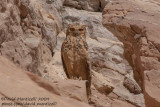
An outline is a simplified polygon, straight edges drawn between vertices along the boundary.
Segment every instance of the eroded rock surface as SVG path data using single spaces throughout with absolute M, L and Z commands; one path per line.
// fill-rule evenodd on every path
M 145 98 L 146 107 L 160 107 L 160 91 L 159 84 L 160 84 L 158 75 L 160 74 L 159 69 L 160 71 L 160 40 L 159 32 L 160 30 L 160 13 L 159 0 L 153 0 L 155 1 L 149 0 L 125 0 L 117 1 L 119 0 L 115 0 L 109 3 L 108 3 L 104 10 L 103 15 L 103 23 L 106 28 L 107 28 L 118 37 L 118 39 L 122 41 L 124 45 L 125 52 L 125 56 L 133 68 L 134 72 L 134 77 L 143 90 L 143 91 Z
M 53 53 L 52 52 L 56 45 L 57 39 L 56 41 L 57 36 L 61 30 L 62 24 L 61 18 L 55 7 L 46 3 L 44 0 L 31 0 L 33 1 L 25 0 L 14 0 L 10 1 L 2 0 L 0 2 L 1 7 L 0 8 L 0 21 L 1 19 L 0 26 L 1 24 L 0 31 L 0 38 L 1 36 L 0 43 L 0 53 L 4 56 L 6 56 L 11 60 L 22 68 L 38 74 L 43 76 L 43 73 L 45 66 L 49 63 Z
M 102 11 L 105 6 L 110 0 L 64 0 L 64 5 L 67 6 L 82 10 L 92 11 L 95 12 Z
M 99 11 L 100 9 L 100 1 L 98 0 L 65 0 L 64 3 L 64 5 L 72 7 L 83 10 L 94 11 Z

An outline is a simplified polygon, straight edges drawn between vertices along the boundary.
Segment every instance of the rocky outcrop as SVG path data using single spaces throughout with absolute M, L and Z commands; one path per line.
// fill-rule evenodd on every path
M 38 74 L 43 75 L 43 73 L 45 66 L 49 63 L 53 53 L 52 52 L 56 45 L 57 40 L 56 37 L 59 33 L 61 29 L 62 25 L 61 17 L 60 16 L 55 7 L 50 4 L 48 4 L 43 0 L 38 1 L 37 3 L 37 0 L 28 1 L 30 0 L 14 0 L 10 1 L 2 0 L 0 2 L 1 7 L 0 10 L 0 17 L 1 21 L 0 34 L 1 39 L 0 40 L 0 53 L 4 56 L 6 56 L 11 60 L 22 68 Z
M 1 79 L 0 84 L 6 84 L 2 87 L 0 87 L 0 96 L 1 98 L 0 105 L 6 103 L 10 104 L 4 106 L 11 106 L 11 104 L 16 104 L 14 103 L 20 104 L 22 104 L 17 107 L 26 107 L 26 105 L 22 105 L 23 103 L 25 104 L 26 102 L 31 104 L 30 107 L 39 106 L 43 106 L 41 105 L 36 105 L 42 103 L 40 104 L 47 103 L 45 106 L 46 107 L 54 106 L 61 107 L 67 106 L 72 107 L 90 107 L 90 106 L 84 103 L 87 99 L 85 89 L 85 82 L 83 81 L 74 81 L 72 80 L 67 82 L 63 80 L 63 81 L 59 80 L 55 81 L 52 83 L 41 78 L 35 75 L 30 73 L 26 73 L 22 70 L 15 66 L 12 62 L 5 58 L 1 56 L 0 57 L 0 77 Z M 18 98 L 22 98 L 20 99 L 18 101 Z M 66 97 L 70 96 L 70 98 Z
M 104 10 L 103 15 L 103 22 L 104 26 L 117 36 L 119 40 L 123 42 L 124 46 L 125 53 L 124 53 L 126 58 L 132 67 L 134 71 L 134 77 L 137 82 L 142 89 L 145 97 L 145 101 L 146 107 L 160 107 L 160 91 L 159 84 L 160 84 L 158 75 L 160 74 L 160 43 L 159 39 L 160 39 L 159 33 L 160 23 L 159 19 L 160 17 L 159 5 L 160 5 L 159 1 L 154 0 L 154 1 L 149 0 L 143 1 L 145 0 L 125 0 L 117 1 L 119 0 L 115 0 L 109 3 L 108 3 Z

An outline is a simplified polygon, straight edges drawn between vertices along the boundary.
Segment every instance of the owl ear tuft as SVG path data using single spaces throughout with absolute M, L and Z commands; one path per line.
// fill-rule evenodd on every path
M 70 28 L 72 25 L 73 24 L 68 24 L 68 28 Z
M 71 28 L 72 24 L 68 24 L 68 26 L 66 30 L 66 36 L 69 35 L 69 29 Z

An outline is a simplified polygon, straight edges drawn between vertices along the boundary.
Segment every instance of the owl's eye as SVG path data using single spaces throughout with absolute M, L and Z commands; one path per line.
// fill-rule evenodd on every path
M 72 31 L 76 30 L 74 28 L 70 28 L 71 32 Z
M 79 31 L 83 31 L 82 27 L 81 29 L 80 27 Z

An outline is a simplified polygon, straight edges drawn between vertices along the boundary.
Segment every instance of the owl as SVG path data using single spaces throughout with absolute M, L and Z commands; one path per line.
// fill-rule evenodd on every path
M 82 80 L 86 80 L 86 84 L 87 94 L 89 97 L 91 93 L 90 89 L 91 85 L 91 80 L 90 67 L 88 55 L 88 46 L 86 40 L 86 27 L 87 26 L 83 25 L 71 24 L 73 25 L 69 25 L 66 32 L 66 37 L 62 44 L 61 53 L 62 61 L 64 70 L 66 74 L 69 79 L 76 78 L 81 78 Z

